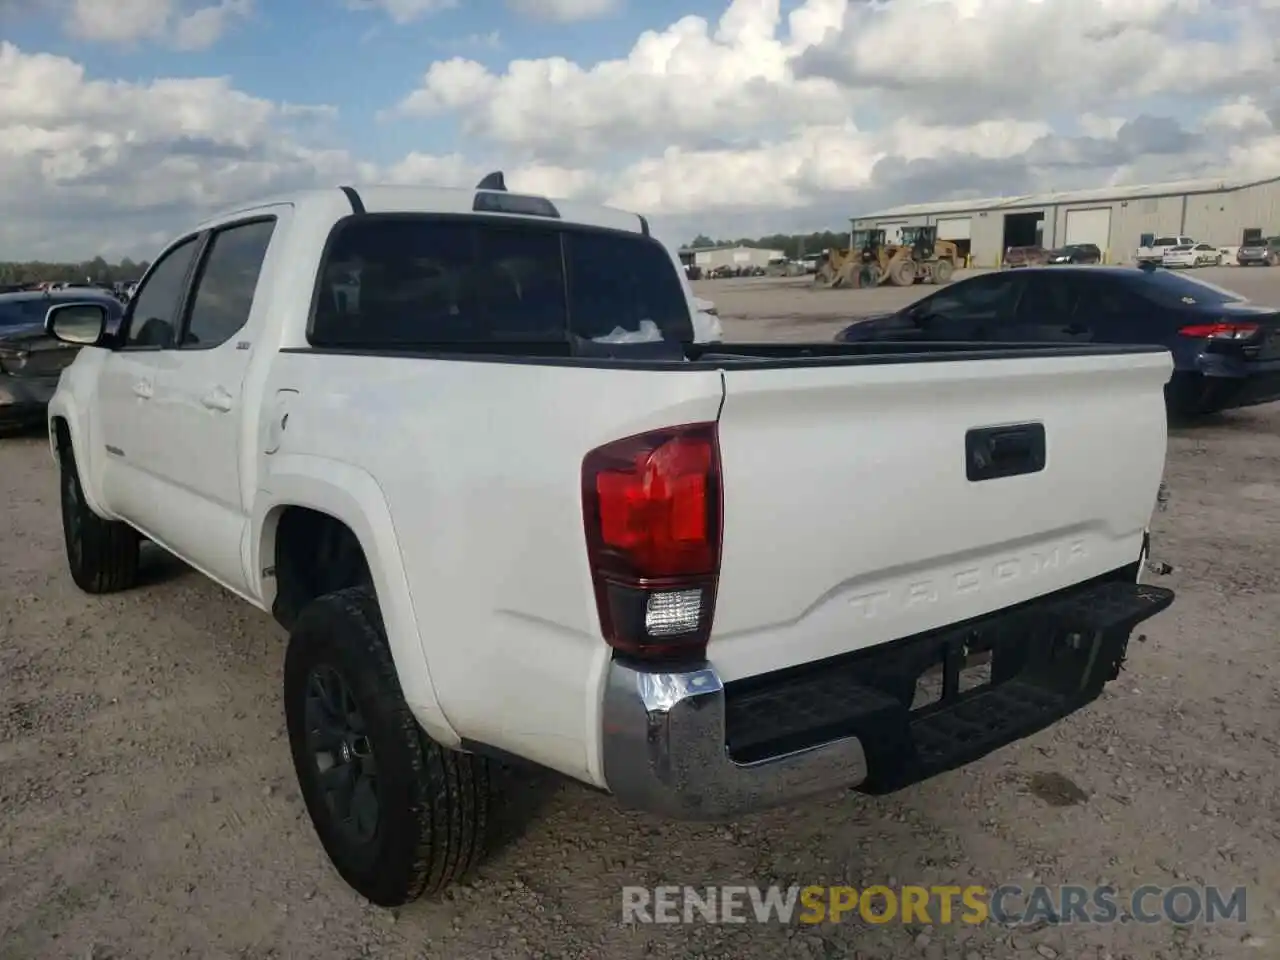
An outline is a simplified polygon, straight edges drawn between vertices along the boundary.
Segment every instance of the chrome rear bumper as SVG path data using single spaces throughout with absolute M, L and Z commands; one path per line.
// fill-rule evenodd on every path
M 868 765 L 859 739 L 850 737 L 749 764 L 734 762 L 727 750 L 724 686 L 711 666 L 683 672 L 647 672 L 616 661 L 611 664 L 604 698 L 603 749 L 604 776 L 609 789 L 623 805 L 676 819 L 714 820 L 776 806 L 832 790 L 859 786 L 866 778 Z
M 727 689 L 710 664 L 668 673 L 616 659 L 611 662 L 603 698 L 602 757 L 605 784 L 623 805 L 676 819 L 715 820 L 769 808 L 841 788 L 876 794 L 891 792 L 968 763 L 1046 727 L 1094 700 L 1122 669 L 1132 628 L 1171 605 L 1173 591 L 1136 582 L 1149 549 L 1145 538 L 1139 561 L 1101 577 L 979 618 L 762 677 Z M 943 681 L 937 702 L 916 705 L 920 679 L 940 669 Z M 986 680 L 962 689 L 960 673 L 979 661 L 986 664 Z

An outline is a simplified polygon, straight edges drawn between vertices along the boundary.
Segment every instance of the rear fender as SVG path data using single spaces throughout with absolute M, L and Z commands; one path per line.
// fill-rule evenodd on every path
M 305 507 L 331 516 L 347 525 L 359 541 L 369 566 L 399 681 L 407 703 L 428 735 L 443 746 L 456 747 L 461 741 L 442 711 L 431 678 L 396 534 L 383 491 L 370 474 L 352 465 L 320 457 L 300 455 L 276 455 L 270 458 L 269 474 L 255 501 L 252 529 L 257 532 L 249 544 L 250 580 L 268 610 L 274 600 L 276 585 L 274 577 L 275 537 L 278 520 L 288 506 Z

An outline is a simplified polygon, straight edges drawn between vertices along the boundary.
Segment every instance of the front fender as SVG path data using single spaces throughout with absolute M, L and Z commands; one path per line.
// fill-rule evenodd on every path
M 347 525 L 356 536 L 368 562 L 398 676 L 406 701 L 426 732 L 438 743 L 455 748 L 461 741 L 442 711 L 433 685 L 399 545 L 383 491 L 369 473 L 347 463 L 310 455 L 281 454 L 270 457 L 269 472 L 255 499 L 250 550 L 250 577 L 268 609 L 274 600 L 275 582 L 271 568 L 275 554 L 275 533 L 279 518 L 289 506 L 305 507 L 331 516 Z
M 84 368 L 75 373 L 80 356 L 63 372 L 57 388 L 47 407 L 47 417 L 50 451 L 56 463 L 59 457 L 56 421 L 62 420 L 67 427 L 85 501 L 93 512 L 106 519 L 114 519 L 99 497 L 101 465 L 100 459 L 93 456 L 92 439 L 92 425 L 87 404 L 83 402 L 75 389 L 75 384 L 94 379 L 85 377 Z

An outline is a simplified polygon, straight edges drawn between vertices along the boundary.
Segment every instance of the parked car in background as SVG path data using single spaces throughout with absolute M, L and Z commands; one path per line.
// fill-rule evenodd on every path
M 1002 261 L 1002 267 L 1011 269 L 1044 264 L 1048 259 L 1048 253 L 1042 246 L 1019 246 L 1007 248 Z
M 1174 358 L 1174 372 L 1165 390 L 1167 408 L 1177 416 L 1193 416 L 1280 399 L 1280 309 L 1250 303 L 1245 296 L 1204 281 L 1161 269 L 1104 266 L 1095 268 L 1045 267 L 1010 273 L 991 273 L 959 281 L 899 311 L 862 320 L 841 331 L 835 339 L 844 342 L 1043 342 L 1121 344 L 1151 344 L 1168 347 Z
M 1196 242 L 1193 238 L 1185 236 L 1159 236 L 1151 239 L 1149 243 L 1144 243 L 1140 245 L 1135 254 L 1135 262 L 1140 265 L 1145 264 L 1151 264 L 1158 265 L 1162 263 L 1164 254 L 1168 249 L 1175 247 L 1188 247 L 1195 246 Z
M 1166 249 L 1162 257 L 1162 266 L 1169 268 L 1191 268 L 1203 266 L 1221 265 L 1223 258 L 1221 251 L 1216 247 L 1204 242 L 1191 245 L 1181 245 Z
M 1047 262 L 1053 264 L 1098 264 L 1102 262 L 1103 257 L 1101 249 L 1095 244 L 1088 243 L 1068 244 L 1060 248 L 1048 252 Z
M 63 288 L 56 291 L 31 291 L 0 294 L 0 428 L 10 429 L 32 426 L 44 422 L 47 403 L 55 392 L 60 374 L 76 355 L 77 350 L 45 333 L 45 319 L 51 306 L 76 302 L 101 303 L 108 312 L 108 326 L 112 329 L 118 325 L 124 306 L 110 293 L 96 289 Z
M 1280 259 L 1280 255 L 1270 247 L 1266 241 L 1261 240 L 1239 247 L 1236 256 L 1237 263 L 1241 266 L 1274 266 Z

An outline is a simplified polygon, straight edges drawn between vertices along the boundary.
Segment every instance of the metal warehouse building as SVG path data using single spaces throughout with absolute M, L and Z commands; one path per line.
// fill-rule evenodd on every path
M 771 259 L 778 259 L 784 257 L 784 251 L 736 245 L 726 246 L 682 248 L 678 251 L 681 262 L 686 265 L 695 265 L 705 271 L 721 267 L 767 267 Z
M 904 226 L 937 225 L 939 239 L 952 239 L 976 266 L 995 266 L 1007 247 L 1038 245 L 1055 248 L 1069 243 L 1095 243 L 1112 263 L 1131 260 L 1144 235 L 1184 235 L 1219 246 L 1239 245 L 1245 228 L 1260 228 L 1264 237 L 1280 235 L 1280 175 L 1269 179 L 1203 179 L 1021 196 L 905 205 L 854 218 L 854 229 L 883 228 L 891 242 Z

